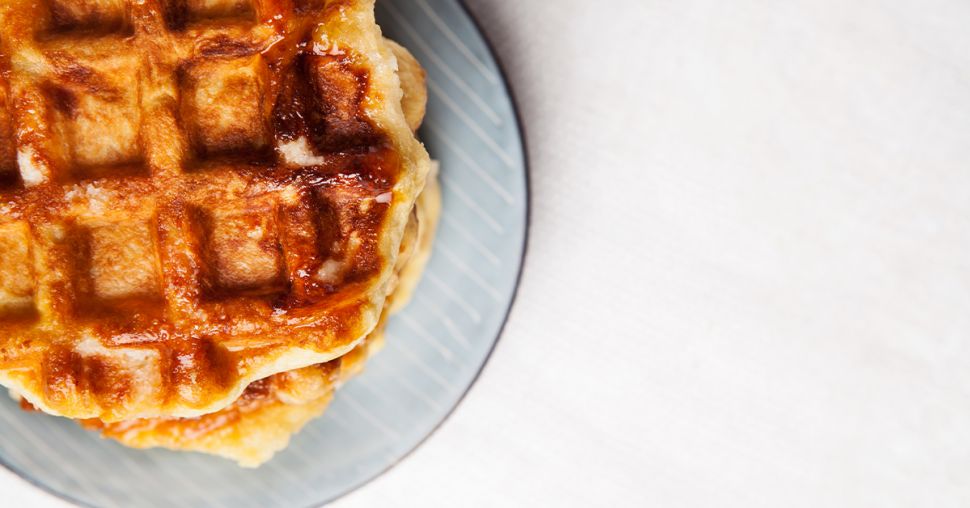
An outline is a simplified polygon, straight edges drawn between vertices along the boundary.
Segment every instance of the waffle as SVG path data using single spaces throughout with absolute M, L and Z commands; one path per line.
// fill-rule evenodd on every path
M 194 417 L 224 409 L 257 379 L 330 361 L 352 350 L 377 324 L 390 286 L 405 225 L 429 169 L 428 156 L 409 128 L 403 112 L 395 60 L 373 18 L 373 0 L 4 0 L 0 5 L 0 287 L 0 383 L 16 390 L 32 405 L 50 414 L 109 422 L 154 417 Z
M 194 418 L 155 418 L 106 423 L 99 420 L 83 420 L 78 423 L 127 446 L 137 448 L 163 447 L 175 450 L 204 452 L 232 459 L 245 467 L 255 467 L 270 459 L 276 452 L 286 447 L 291 437 L 310 421 L 323 413 L 330 401 L 336 388 L 364 369 L 364 361 L 383 346 L 383 330 L 387 317 L 403 307 L 408 302 L 429 258 L 440 212 L 440 191 L 434 169 L 417 200 L 402 241 L 392 284 L 393 289 L 378 325 L 365 340 L 344 356 L 326 363 L 277 374 L 252 383 L 234 403 L 222 410 Z M 427 97 L 423 70 L 415 59 L 403 48 L 391 41 L 386 41 L 397 59 L 403 92 L 402 105 L 409 125 L 415 131 L 423 119 Z

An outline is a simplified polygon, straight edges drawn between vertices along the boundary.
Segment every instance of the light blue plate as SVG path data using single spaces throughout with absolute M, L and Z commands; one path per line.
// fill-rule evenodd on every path
M 386 471 L 427 438 L 455 407 L 480 372 L 501 331 L 515 292 L 526 240 L 528 193 L 523 144 L 512 100 L 496 61 L 466 10 L 456 0 L 380 0 L 377 14 L 385 33 L 412 50 L 429 72 L 429 109 L 422 137 L 433 157 L 441 161 L 444 210 L 432 260 L 411 306 L 390 321 L 385 349 L 369 362 L 364 373 L 341 390 L 327 413 L 294 438 L 291 447 L 259 470 L 242 470 L 229 461 L 196 454 L 130 450 L 85 431 L 67 420 L 20 411 L 13 401 L 0 401 L 0 462 L 39 487 L 82 506 L 135 508 L 140 507 L 312 507 L 334 500 Z

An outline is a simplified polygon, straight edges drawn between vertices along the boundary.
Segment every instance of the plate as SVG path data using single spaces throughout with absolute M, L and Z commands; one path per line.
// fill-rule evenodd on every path
M 421 135 L 433 157 L 442 163 L 443 213 L 432 259 L 411 305 L 388 323 L 386 347 L 369 362 L 364 373 L 341 389 L 326 414 L 295 436 L 290 447 L 258 470 L 245 470 L 221 458 L 162 450 L 134 451 L 102 438 L 64 419 L 22 412 L 12 400 L 0 400 L 0 463 L 37 486 L 77 505 L 97 507 L 230 507 L 234 508 L 307 507 L 325 504 L 365 484 L 400 461 L 432 434 L 454 409 L 482 369 L 501 332 L 515 294 L 527 237 L 528 199 L 526 159 L 515 108 L 499 66 L 467 10 L 455 0 L 379 0 L 377 15 L 385 34 L 408 47 L 429 71 L 429 111 Z

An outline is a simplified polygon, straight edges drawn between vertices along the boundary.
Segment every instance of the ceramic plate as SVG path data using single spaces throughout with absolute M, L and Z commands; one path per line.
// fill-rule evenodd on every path
M 432 156 L 441 162 L 444 212 L 430 265 L 410 307 L 389 322 L 385 349 L 369 362 L 364 373 L 341 389 L 327 413 L 296 436 L 289 448 L 259 470 L 240 469 L 232 462 L 202 455 L 161 450 L 133 451 L 97 436 L 64 419 L 22 412 L 12 400 L 0 400 L 0 463 L 37 486 L 80 506 L 137 508 L 142 507 L 314 507 L 335 499 L 379 476 L 429 437 L 460 401 L 481 370 L 500 333 L 514 297 L 525 245 L 528 213 L 527 174 L 521 134 L 510 93 L 490 49 L 464 7 L 455 0 L 379 0 L 377 14 L 385 33 L 410 49 L 429 71 L 429 113 L 421 134 Z

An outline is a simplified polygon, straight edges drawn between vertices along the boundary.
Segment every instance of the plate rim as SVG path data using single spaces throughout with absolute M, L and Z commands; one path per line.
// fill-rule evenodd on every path
M 511 107 L 515 130 L 522 152 L 524 195 L 524 214 L 523 239 L 516 276 L 507 307 L 496 335 L 477 370 L 466 388 L 446 413 L 422 438 L 403 454 L 373 475 L 337 495 L 304 508 L 319 508 L 333 503 L 362 489 L 383 476 L 409 458 L 441 429 L 463 403 L 484 372 L 505 332 L 513 309 L 517 302 L 530 246 L 532 213 L 532 195 L 531 162 L 529 145 L 518 99 L 509 79 L 507 69 L 492 40 L 483 28 L 480 20 L 467 5 L 466 0 L 456 0 L 455 3 L 472 23 L 477 33 L 484 43 L 497 69 L 500 80 Z M 10 463 L 0 455 L 0 466 L 36 489 L 55 498 L 81 508 L 102 508 L 78 499 L 67 493 L 58 491 Z

